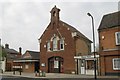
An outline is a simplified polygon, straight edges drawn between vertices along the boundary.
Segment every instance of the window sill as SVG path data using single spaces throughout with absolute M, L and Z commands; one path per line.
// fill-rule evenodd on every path
M 60 49 L 60 51 L 63 51 L 65 49 Z
M 55 52 L 64 51 L 64 48 L 63 50 L 59 50 L 47 51 L 48 52 Z
M 112 70 L 120 70 L 120 68 L 115 68 Z
M 120 42 L 119 44 L 116 44 L 116 46 L 120 46 Z

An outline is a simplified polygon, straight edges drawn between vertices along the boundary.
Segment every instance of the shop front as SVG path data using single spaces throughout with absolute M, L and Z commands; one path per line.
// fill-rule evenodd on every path
M 97 70 L 96 68 L 97 75 L 98 73 L 98 69 L 99 69 L 98 65 L 98 61 L 99 55 L 96 55 L 96 58 L 95 60 L 93 55 L 87 55 L 85 56 L 76 56 L 74 57 L 76 61 L 76 73 L 86 75 L 94 75 L 94 70 L 95 72 L 94 67 L 94 61 L 96 60 L 96 64 Z

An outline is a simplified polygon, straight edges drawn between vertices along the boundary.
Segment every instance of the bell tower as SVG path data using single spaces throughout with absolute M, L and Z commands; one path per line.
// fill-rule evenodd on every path
M 52 26 L 57 26 L 59 22 L 59 13 L 60 9 L 57 8 L 55 4 L 55 8 L 54 6 L 50 12 L 51 14 L 51 23 L 54 25 Z

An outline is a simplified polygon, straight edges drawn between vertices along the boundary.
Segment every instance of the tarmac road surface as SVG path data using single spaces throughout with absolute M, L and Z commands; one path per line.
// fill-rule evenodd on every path
M 0 80 L 94 80 L 94 78 L 34 78 L 22 77 L 16 76 L 18 77 L 14 76 L 2 76 L 2 79 Z M 120 80 L 119 78 L 97 78 L 97 80 Z
M 46 73 L 46 76 L 44 77 L 37 76 L 33 73 L 22 73 L 20 76 L 19 72 L 16 72 L 15 76 L 13 73 L 14 72 L 5 72 L 2 74 L 0 74 L 0 80 L 95 80 L 94 77 L 95 76 L 86 75 L 82 75 L 68 74 L 64 74 L 50 73 Z M 97 80 L 120 80 L 120 77 L 118 76 L 97 76 Z

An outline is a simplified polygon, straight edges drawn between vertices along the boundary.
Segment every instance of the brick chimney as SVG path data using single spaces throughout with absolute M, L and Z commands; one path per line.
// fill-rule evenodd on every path
M 5 48 L 8 49 L 9 49 L 9 44 L 5 44 Z
M 19 54 L 22 55 L 22 49 L 23 48 L 19 47 Z

